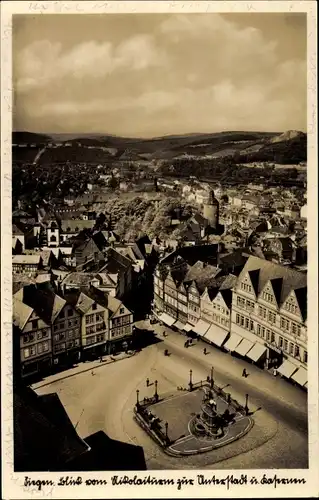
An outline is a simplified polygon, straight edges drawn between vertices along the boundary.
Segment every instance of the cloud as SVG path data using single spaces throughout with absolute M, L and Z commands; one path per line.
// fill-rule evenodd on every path
M 75 79 L 89 78 L 94 79 L 99 79 L 119 70 L 127 70 L 136 71 L 152 67 L 165 65 L 167 61 L 167 56 L 155 46 L 154 40 L 151 35 L 135 35 L 116 46 L 109 42 L 100 43 L 93 40 L 73 46 L 70 50 L 64 52 L 61 43 L 44 40 L 36 41 L 23 49 L 18 55 L 14 68 L 14 75 L 17 91 L 22 92 L 37 88 L 44 87 L 67 77 Z
M 136 23 L 109 40 L 92 36 L 86 41 L 73 41 L 73 45 L 68 47 L 51 34 L 51 39 L 34 41 L 17 53 L 13 63 L 18 107 L 16 115 L 24 127 L 41 131 L 65 128 L 65 132 L 84 131 L 90 126 L 90 131 L 134 135 L 136 130 L 141 135 L 162 135 L 168 133 L 204 132 L 232 129 L 265 130 L 306 129 L 306 61 L 295 57 L 294 47 L 288 48 L 284 54 L 278 36 L 253 26 L 254 14 L 249 17 L 249 23 L 239 24 L 222 15 L 193 14 L 189 15 L 171 15 L 153 22 L 150 29 L 146 18 L 144 25 Z M 133 33 L 137 26 L 144 28 Z

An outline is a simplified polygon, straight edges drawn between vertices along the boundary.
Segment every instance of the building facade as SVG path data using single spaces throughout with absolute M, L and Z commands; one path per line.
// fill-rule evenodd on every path
M 119 350 L 126 349 L 129 347 L 132 338 L 133 328 L 133 314 L 121 301 L 114 297 L 109 296 L 108 299 L 109 323 L 108 352 L 113 353 Z
M 261 344 L 264 348 L 261 362 L 268 368 L 272 366 L 278 367 L 287 359 L 297 368 L 301 366 L 306 368 L 308 356 L 307 349 L 307 278 L 305 274 L 256 257 L 250 257 L 238 278 L 238 282 L 233 292 L 232 304 L 231 333 L 251 342 Z
M 52 345 L 53 365 L 70 365 L 79 361 L 81 349 L 81 315 L 75 308 L 64 299 L 57 296 L 57 302 L 52 323 Z
M 20 376 L 23 378 L 40 373 L 48 373 L 51 367 L 52 361 L 51 334 L 51 326 L 45 322 L 34 309 L 16 298 L 13 298 L 13 324 L 18 328 L 14 330 L 14 335 L 18 335 L 20 339 L 15 339 L 14 345 L 19 345 L 20 357 L 19 355 L 20 367 Z

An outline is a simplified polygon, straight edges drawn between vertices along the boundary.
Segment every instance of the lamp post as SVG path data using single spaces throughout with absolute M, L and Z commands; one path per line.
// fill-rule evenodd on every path
M 211 370 L 211 387 L 213 390 L 214 384 L 214 368 L 212 365 Z
M 190 391 L 191 391 L 193 387 L 192 376 L 192 370 L 191 368 L 189 373 L 190 377 L 189 382 L 189 387 Z
M 139 403 L 139 390 L 138 389 L 136 390 L 137 402 L 136 404 L 138 407 Z
M 246 392 L 245 399 L 246 397 L 245 402 L 245 412 L 247 416 L 248 413 L 248 395 Z
M 166 441 L 168 441 L 168 422 L 166 422 L 165 425 L 165 433 Z
M 154 396 L 156 400 L 158 397 L 157 388 L 158 382 L 156 379 L 154 383 L 155 385 L 155 389 Z

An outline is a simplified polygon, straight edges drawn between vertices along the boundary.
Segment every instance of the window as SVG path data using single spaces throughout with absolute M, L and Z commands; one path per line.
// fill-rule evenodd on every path
M 73 315 L 73 310 L 70 308 L 69 308 L 67 313 L 68 317 L 69 317 Z
M 264 338 L 265 336 L 265 327 L 261 326 L 261 337 Z
M 261 328 L 260 324 L 257 324 L 257 335 L 259 335 L 260 337 L 261 333 Z
M 269 329 L 266 329 L 266 339 L 269 343 L 270 340 L 270 337 L 271 333 Z
M 57 325 L 56 323 L 53 328 L 54 331 L 57 331 L 59 327 L 58 323 Z
M 274 301 L 273 295 L 267 292 L 263 292 L 262 295 L 263 299 L 267 301 L 268 302 L 273 303 Z
M 92 310 L 96 310 L 97 309 L 97 305 L 98 304 L 94 303 L 92 305 Z
M 301 332 L 301 328 L 300 325 L 296 324 L 297 323 L 292 322 L 291 327 L 293 336 L 294 335 L 300 336 Z
M 43 347 L 41 343 L 39 344 L 38 345 L 38 354 L 41 354 L 43 351 Z
M 279 347 L 282 348 L 283 346 L 283 337 L 279 336 Z
M 38 327 L 38 320 L 32 320 L 32 329 L 37 329 Z
M 23 343 L 25 343 L 29 342 L 29 336 L 28 335 L 24 335 L 23 338 Z
M 286 331 L 289 331 L 290 323 L 289 321 L 284 318 L 281 318 L 280 323 L 281 330 L 282 329 Z
M 50 240 L 52 242 L 56 242 L 57 240 L 56 236 L 55 235 L 51 235 Z
M 120 310 L 120 314 L 124 314 L 125 310 L 124 307 L 121 307 Z
M 288 342 L 285 338 L 284 340 L 284 344 L 283 342 L 284 349 L 287 353 L 288 350 Z
M 249 294 L 252 290 L 252 289 L 251 285 L 250 285 L 246 283 L 241 283 L 241 289 L 245 291 L 245 292 L 249 292 Z
M 266 319 L 266 308 L 265 308 L 261 306 L 259 306 L 259 316 L 260 316 L 265 319 Z
M 245 299 L 241 298 L 243 297 L 237 296 L 237 306 L 239 307 L 243 307 L 243 305 L 245 301 Z
M 307 357 L 308 359 L 307 352 L 305 349 L 303 356 L 303 362 L 306 363 L 307 363 Z
M 251 319 L 250 321 L 250 330 L 253 331 L 254 331 L 254 323 Z
M 276 322 L 276 314 L 270 311 L 268 311 L 268 321 L 271 323 L 275 324 Z
M 99 322 L 104 321 L 104 317 L 102 313 L 97 313 L 96 316 L 96 322 Z
M 87 315 L 86 318 L 86 324 L 90 324 L 94 323 L 94 321 L 95 315 L 93 314 L 89 314 L 91 315 Z
M 246 300 L 246 309 L 249 310 L 254 310 L 254 302 L 249 300 Z
M 30 349 L 30 355 L 35 355 L 36 353 L 36 346 L 31 346 Z
M 300 349 L 298 345 L 296 345 L 295 348 L 295 357 L 299 357 L 300 355 Z
M 29 348 L 25 348 L 24 351 L 24 357 L 26 360 L 29 356 L 30 358 L 30 352 Z
M 42 331 L 39 331 L 37 334 L 37 340 L 41 340 L 43 335 Z
M 298 313 L 298 309 L 296 305 L 290 302 L 286 302 L 285 306 L 284 306 L 286 310 L 294 314 L 297 314 Z M 289 299 L 292 300 L 294 299 Z
M 248 329 L 249 327 L 249 319 L 247 318 L 245 318 L 245 328 Z
M 294 347 L 295 347 L 293 343 L 290 342 L 289 345 L 289 354 L 293 355 L 294 351 Z
M 44 341 L 46 342 L 43 342 L 42 347 L 43 345 L 43 351 L 45 352 L 49 350 L 49 345 L 48 341 Z
M 275 333 L 273 332 L 271 332 L 271 343 L 275 343 Z

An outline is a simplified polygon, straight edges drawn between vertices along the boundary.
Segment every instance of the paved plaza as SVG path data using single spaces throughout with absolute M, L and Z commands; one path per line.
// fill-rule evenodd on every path
M 49 377 L 37 384 L 36 391 L 40 394 L 57 392 L 71 420 L 81 437 L 103 430 L 109 436 L 114 439 L 143 446 L 148 470 L 205 468 L 209 469 L 276 468 L 304 468 L 308 467 L 307 394 L 299 389 L 252 366 L 248 368 L 249 378 L 243 378 L 240 373 L 247 364 L 213 348 L 209 348 L 207 356 L 203 356 L 203 345 L 199 344 L 189 349 L 184 348 L 185 337 L 166 329 L 167 338 L 157 332 L 160 342 L 150 345 L 134 356 L 109 363 L 90 362 L 81 364 L 76 368 Z M 193 369 L 193 384 L 205 379 L 214 365 L 214 380 L 219 387 L 229 386 L 225 390 L 241 404 L 245 405 L 245 394 L 249 393 L 249 408 L 253 413 L 254 426 L 243 437 L 217 449 L 196 455 L 178 457 L 166 454 L 134 420 L 134 407 L 136 403 L 136 391 L 139 390 L 139 400 L 154 396 L 154 381 L 158 380 L 158 397 L 166 399 L 174 394 L 182 399 L 190 394 L 192 398 L 196 391 L 190 393 L 176 390 L 180 386 L 188 387 L 190 369 Z M 182 416 L 173 413 L 174 424 L 170 425 L 171 416 L 166 418 L 167 408 L 159 403 L 158 409 L 164 422 L 169 421 L 168 434 L 172 432 L 175 439 L 180 438 L 184 433 L 187 440 L 185 425 L 181 426 L 178 421 Z M 163 356 L 166 348 L 171 352 L 169 357 Z M 191 404 L 186 411 L 196 413 Z M 146 386 L 147 377 L 152 385 Z
M 200 436 L 193 434 L 191 425 L 195 418 L 195 415 L 200 414 L 203 401 L 204 389 L 198 389 L 191 392 L 187 392 L 175 395 L 158 403 L 154 404 L 149 407 L 153 414 L 159 418 L 162 423 L 168 422 L 168 436 L 172 443 L 167 449 L 168 452 L 184 455 L 200 453 L 220 447 L 230 443 L 235 440 L 240 438 L 250 430 L 253 424 L 252 418 L 243 415 L 237 412 L 235 408 L 215 393 L 214 397 L 217 407 L 216 409 L 218 414 L 222 414 L 226 410 L 235 415 L 234 422 L 224 428 L 224 435 L 216 439 L 210 435 Z

